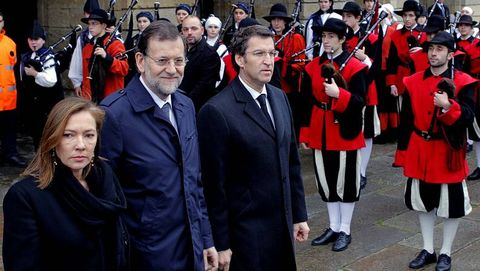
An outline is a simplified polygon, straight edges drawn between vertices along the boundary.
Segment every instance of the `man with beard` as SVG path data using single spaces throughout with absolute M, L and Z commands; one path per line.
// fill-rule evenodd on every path
M 427 41 L 425 45 L 428 51 L 429 68 L 403 79 L 406 88 L 403 97 L 399 134 L 398 150 L 404 151 L 406 156 L 403 166 L 403 172 L 407 179 L 405 194 L 406 207 L 418 213 L 423 240 L 423 248 L 416 258 L 410 262 L 409 268 L 418 269 L 437 261 L 436 270 L 441 271 L 451 270 L 451 249 L 458 227 L 459 219 L 469 214 L 472 209 L 465 180 L 468 173 L 468 168 L 465 156 L 466 127 L 473 122 L 474 114 L 474 88 L 478 81 L 465 73 L 453 69 L 449 64 L 453 56 L 454 46 L 454 40 L 451 34 L 441 30 L 431 41 Z M 443 217 L 443 243 L 439 254 L 438 261 L 434 249 L 434 231 L 436 217 Z
M 177 91 L 183 77 L 186 61 L 184 43 L 176 27 L 171 23 L 164 21 L 155 21 L 144 30 L 138 44 L 138 51 L 135 56 L 137 68 L 140 74 L 135 76 L 125 89 L 106 98 L 101 104 L 106 109 L 106 119 L 103 130 L 103 156 L 107 158 L 118 176 L 128 203 L 128 214 L 125 218 L 131 239 L 131 264 L 137 271 L 188 270 L 206 270 L 216 270 L 217 262 L 217 253 L 214 247 L 200 179 L 200 167 L 194 105 L 190 99 Z
M 182 22 L 182 32 L 187 42 L 188 51 L 187 56 L 188 62 L 185 68 L 185 80 L 183 80 L 179 88 L 187 94 L 192 100 L 197 111 L 198 111 L 203 104 L 216 93 L 215 91 L 216 83 L 219 79 L 220 63 L 220 58 L 215 49 L 207 43 L 205 38 L 203 36 L 204 32 L 204 28 L 199 18 L 195 16 L 190 15 Z

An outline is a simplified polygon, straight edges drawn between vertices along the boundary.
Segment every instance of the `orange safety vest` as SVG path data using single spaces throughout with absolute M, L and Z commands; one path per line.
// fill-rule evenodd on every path
M 16 63 L 16 45 L 14 41 L 5 35 L 5 30 L 0 31 L 0 111 L 12 110 L 16 108 L 17 93 L 15 76 L 14 71 L 14 66 Z

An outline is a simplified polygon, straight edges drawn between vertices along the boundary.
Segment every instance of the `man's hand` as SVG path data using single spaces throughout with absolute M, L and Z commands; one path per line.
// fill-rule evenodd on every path
M 306 241 L 308 239 L 308 235 L 310 230 L 308 225 L 307 222 L 301 222 L 293 225 L 294 226 L 294 230 L 293 235 L 295 239 L 296 240 L 300 242 Z
M 100 47 L 96 47 L 94 53 L 94 54 L 103 58 L 106 58 L 106 52 L 104 48 Z
M 81 87 L 75 87 L 74 91 L 76 96 L 81 97 L 82 97 L 82 92 Z
M 305 143 L 300 143 L 301 148 L 303 148 L 304 150 L 308 150 L 311 148 Z
M 390 91 L 392 96 L 398 97 L 398 90 L 396 86 L 397 85 L 391 85 L 390 87 Z
M 206 249 L 203 250 L 204 260 L 205 271 L 214 271 L 218 270 L 218 254 L 214 246 L 210 248 Z
M 33 67 L 29 66 L 26 66 L 25 65 L 24 70 L 26 74 L 26 75 L 36 77 L 38 73 Z
M 450 100 L 449 102 L 448 96 L 446 92 L 435 92 L 433 102 L 434 100 L 434 105 L 443 109 L 446 111 L 447 111 L 450 109 L 451 105 Z
M 229 250 L 219 251 L 218 254 L 219 261 L 218 259 L 219 264 L 218 269 L 221 271 L 228 271 L 230 265 L 232 253 L 231 249 L 227 249 Z
M 323 83 L 325 88 L 325 93 L 330 97 L 337 98 L 339 97 L 339 93 L 340 91 L 335 81 L 336 80 L 332 80 L 332 83 L 330 84 L 326 82 Z
M 366 48 L 362 47 L 364 48 L 358 49 L 355 53 L 355 57 L 361 61 L 363 62 L 368 56 L 365 54 L 365 50 L 364 49 Z

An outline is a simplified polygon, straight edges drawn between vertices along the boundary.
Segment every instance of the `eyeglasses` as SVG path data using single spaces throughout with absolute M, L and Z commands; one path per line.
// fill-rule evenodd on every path
M 245 52 L 248 54 L 252 54 L 254 57 L 259 58 L 264 58 L 268 56 L 271 58 L 277 57 L 279 53 L 279 51 L 275 50 L 269 51 L 265 51 L 258 50 L 250 52 Z
M 156 63 L 157 65 L 161 67 L 165 67 L 172 64 L 172 62 L 175 67 L 181 67 L 185 66 L 188 61 L 188 59 L 183 57 L 179 58 L 172 59 L 166 58 L 155 59 L 146 54 L 143 54 L 146 56 Z

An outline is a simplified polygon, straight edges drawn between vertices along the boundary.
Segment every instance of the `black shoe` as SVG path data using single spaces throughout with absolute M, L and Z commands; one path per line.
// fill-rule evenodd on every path
M 413 269 L 418 269 L 423 267 L 426 265 L 436 262 L 437 259 L 436 254 L 435 252 L 431 253 L 432 254 L 428 253 L 424 248 L 417 256 L 415 259 L 410 262 L 409 267 Z
M 21 158 L 17 155 L 14 155 L 3 159 L 4 164 L 9 166 L 18 167 L 22 168 L 26 166 L 26 162 Z
M 367 183 L 367 177 L 365 176 L 360 175 L 360 190 L 362 190 L 366 187 Z
M 451 269 L 451 257 L 445 254 L 440 254 L 438 258 L 438 259 L 435 271 L 450 271 Z
M 338 236 L 338 233 L 333 231 L 331 228 L 327 228 L 324 233 L 318 237 L 313 240 L 312 239 L 311 245 L 314 246 L 326 245 L 329 243 L 336 241 Z
M 340 232 L 337 239 L 333 245 L 332 247 L 332 251 L 338 252 L 343 251 L 349 247 L 347 246 L 351 243 L 352 237 L 351 239 L 351 235 L 348 235 L 344 232 Z
M 480 178 L 480 169 L 478 166 L 469 176 L 468 174 L 467 180 L 479 180 Z

